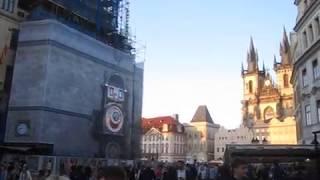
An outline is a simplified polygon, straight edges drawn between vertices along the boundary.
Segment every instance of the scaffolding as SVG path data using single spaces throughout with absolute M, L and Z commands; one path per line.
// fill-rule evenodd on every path
M 129 24 L 129 0 L 19 0 L 19 7 L 31 13 L 27 20 L 56 19 L 61 22 L 93 37 L 117 49 L 130 53 L 133 51 L 133 46 L 130 35 Z

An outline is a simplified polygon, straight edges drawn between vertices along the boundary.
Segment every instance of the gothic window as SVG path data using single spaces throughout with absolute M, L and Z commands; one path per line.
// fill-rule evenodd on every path
M 284 83 L 284 87 L 287 88 L 289 87 L 289 79 L 288 74 L 284 74 L 283 79 Z
M 252 93 L 253 91 L 253 84 L 251 80 L 249 82 L 249 86 L 248 84 L 249 88 L 249 93 Z
M 310 105 L 306 105 L 305 108 L 305 114 L 306 124 L 307 126 L 312 124 L 311 117 L 311 110 Z
M 314 80 L 318 79 L 320 76 L 320 72 L 317 59 L 313 61 L 312 64 L 313 70 L 313 74 Z
M 302 79 L 303 87 L 306 87 L 308 84 L 307 71 L 308 70 L 304 69 L 302 71 Z

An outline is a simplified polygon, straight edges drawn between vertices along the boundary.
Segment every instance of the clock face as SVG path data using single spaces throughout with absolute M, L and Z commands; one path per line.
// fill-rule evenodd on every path
M 121 110 L 118 106 L 112 105 L 114 106 L 110 106 L 106 111 L 105 118 L 105 122 L 106 126 L 111 132 L 116 133 L 120 131 L 123 125 L 123 123 L 124 119 L 123 114 Z
M 270 86 L 271 85 L 271 81 L 270 80 L 266 80 L 265 83 L 266 86 Z
M 27 135 L 29 130 L 29 128 L 27 124 L 25 123 L 19 123 L 16 128 L 16 131 L 18 135 Z

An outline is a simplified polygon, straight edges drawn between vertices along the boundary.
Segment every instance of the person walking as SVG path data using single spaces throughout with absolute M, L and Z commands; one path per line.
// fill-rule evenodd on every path
M 31 174 L 27 167 L 27 164 L 23 164 L 22 168 L 22 172 L 21 170 L 19 177 L 19 180 L 32 180 Z
M 232 164 L 232 179 L 235 180 L 244 180 L 246 179 L 247 169 L 247 164 L 243 161 L 239 159 L 235 159 Z

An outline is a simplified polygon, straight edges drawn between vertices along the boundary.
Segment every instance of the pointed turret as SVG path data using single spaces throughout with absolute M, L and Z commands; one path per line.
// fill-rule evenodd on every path
M 283 38 L 281 43 L 280 44 L 280 51 L 281 61 L 281 65 L 291 65 L 290 47 L 290 45 L 289 41 L 285 27 L 284 26 L 283 34 Z
M 247 59 L 248 69 L 247 69 L 249 73 L 256 72 L 260 71 L 259 70 L 258 63 L 258 57 L 257 50 L 256 50 L 253 42 L 253 38 L 251 37 L 250 41 L 250 45 L 249 50 L 247 54 Z
M 274 69 L 276 69 L 279 63 L 277 61 L 276 55 L 274 55 L 274 62 L 273 66 L 274 64 Z
M 241 75 L 243 76 L 245 72 L 243 62 L 241 64 Z

